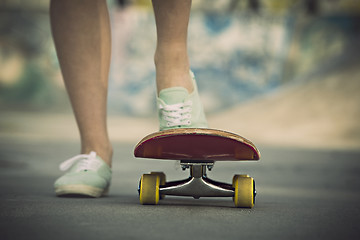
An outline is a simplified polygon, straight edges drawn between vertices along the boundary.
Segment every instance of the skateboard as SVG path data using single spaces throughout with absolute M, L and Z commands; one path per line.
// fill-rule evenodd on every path
M 190 177 L 183 180 L 167 182 L 164 172 L 152 172 L 148 174 L 143 174 L 140 179 L 138 191 L 141 204 L 148 205 L 155 205 L 167 195 L 182 196 L 188 196 L 198 199 L 201 197 L 232 197 L 236 207 L 251 208 L 254 206 L 256 193 L 254 179 L 248 175 L 235 175 L 231 184 L 215 181 L 207 177 L 206 170 L 212 170 L 216 161 L 243 161 L 248 160 L 255 161 L 260 159 L 260 152 L 252 142 L 236 134 L 220 130 L 199 128 L 179 128 L 152 133 L 141 140 L 136 146 L 134 150 L 135 157 L 165 160 L 179 160 L 182 170 L 190 169 Z

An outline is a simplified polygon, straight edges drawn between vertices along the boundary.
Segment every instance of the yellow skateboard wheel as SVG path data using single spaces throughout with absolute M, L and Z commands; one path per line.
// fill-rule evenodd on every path
M 156 175 L 160 177 L 160 186 L 162 186 L 166 184 L 166 175 L 162 172 L 152 172 L 149 174 L 154 175 Z M 160 200 L 165 198 L 165 195 L 160 195 Z
M 234 195 L 233 199 L 236 207 L 247 208 L 252 208 L 254 205 L 255 186 L 253 178 L 252 178 L 247 175 L 235 175 L 233 178 Z
M 158 175 L 152 174 L 143 174 L 141 178 L 140 185 L 139 198 L 140 196 L 140 203 L 144 205 L 154 205 L 158 204 L 159 200 L 159 194 L 160 178 Z
M 149 174 L 154 175 L 156 175 L 160 177 L 160 185 L 165 185 L 166 181 L 166 175 L 162 172 L 152 172 Z

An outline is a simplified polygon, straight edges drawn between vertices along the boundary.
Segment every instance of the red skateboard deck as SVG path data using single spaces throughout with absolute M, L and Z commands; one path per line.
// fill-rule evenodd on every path
M 136 146 L 134 152 L 135 157 L 147 158 L 164 159 L 195 161 L 231 161 L 254 160 L 260 160 L 260 152 L 252 142 L 236 134 L 220 130 L 199 128 L 181 128 L 162 131 L 151 134 L 142 139 Z

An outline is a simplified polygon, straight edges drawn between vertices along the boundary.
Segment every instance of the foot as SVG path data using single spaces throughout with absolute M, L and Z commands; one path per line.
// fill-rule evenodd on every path
M 193 91 L 190 93 L 186 88 L 182 87 L 172 87 L 161 90 L 157 99 L 157 103 L 159 112 L 160 131 L 169 129 L 178 128 L 207 128 L 207 122 L 201 101 L 199 96 L 195 79 L 194 74 L 190 72 L 193 87 Z
M 62 171 L 69 171 L 57 179 L 54 185 L 55 189 L 56 196 L 73 195 L 82 195 L 92 197 L 99 197 L 107 193 L 110 185 L 112 172 L 108 164 L 103 161 L 94 151 L 89 154 L 84 154 L 78 155 L 65 161 L 59 166 Z

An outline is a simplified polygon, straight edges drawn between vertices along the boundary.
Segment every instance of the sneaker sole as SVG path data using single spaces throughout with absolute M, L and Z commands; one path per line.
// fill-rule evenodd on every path
M 55 192 L 57 196 L 74 195 L 79 195 L 92 197 L 97 198 L 106 195 L 108 192 L 108 188 L 104 189 L 93 187 L 87 185 L 83 185 L 77 184 L 79 185 L 72 185 L 60 186 L 55 188 Z

